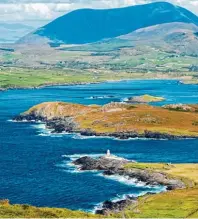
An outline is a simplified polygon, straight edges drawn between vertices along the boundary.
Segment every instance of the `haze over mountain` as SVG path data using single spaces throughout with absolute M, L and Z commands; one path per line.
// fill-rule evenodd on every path
M 198 17 L 194 14 L 187 10 L 181 7 L 173 5 L 169 3 L 165 2 L 158 2 L 142 5 L 133 6 L 124 8 L 110 9 L 101 10 L 85 9 L 77 10 L 67 14 L 57 19 L 43 27 L 28 35 L 21 39 L 20 42 L 26 42 L 30 43 L 42 40 L 45 40 L 53 42 L 59 42 L 65 44 L 82 44 L 96 42 L 104 39 L 117 37 L 121 35 L 124 35 L 139 29 L 151 26 L 160 24 L 176 22 L 191 23 L 198 25 Z

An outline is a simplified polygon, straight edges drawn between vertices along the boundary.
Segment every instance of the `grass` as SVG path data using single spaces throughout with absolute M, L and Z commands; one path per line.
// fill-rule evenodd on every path
M 0 218 L 98 218 L 101 216 L 88 213 L 80 211 L 73 211 L 68 209 L 58 208 L 49 208 L 45 207 L 43 208 L 39 208 L 28 205 L 11 205 L 8 200 L 2 200 L 4 201 L 0 201 Z
M 196 188 L 189 188 L 191 189 L 177 190 L 168 192 L 155 195 L 150 195 L 139 198 L 138 203 L 138 204 L 131 206 L 127 208 L 122 212 L 118 214 L 109 216 L 110 217 L 115 217 L 119 218 L 124 216 L 126 218 L 196 218 L 198 215 L 198 189 Z
M 28 88 L 41 86 L 55 84 L 65 84 L 88 83 L 92 83 L 101 82 L 109 80 L 119 80 L 123 79 L 131 78 L 134 76 L 133 75 L 126 73 L 114 74 L 96 73 L 91 71 L 79 70 L 66 69 L 66 70 L 55 69 L 51 70 L 43 69 L 39 69 L 17 68 L 2 68 L 0 71 L 0 88 Z
M 115 217 L 120 218 L 118 217 L 133 218 L 196 218 L 198 215 L 198 186 L 197 188 L 198 182 L 198 164 L 176 164 L 154 163 L 130 163 L 124 166 L 127 169 L 135 168 L 136 169 L 145 169 L 153 171 L 159 171 L 169 175 L 174 178 L 179 178 L 184 181 L 187 185 L 186 189 L 170 191 L 163 193 L 152 195 L 147 195 L 139 198 L 137 204 L 129 206 L 125 210 L 118 214 L 109 215 L 109 217 Z
M 166 100 L 162 97 L 150 96 L 152 95 L 144 94 L 146 95 L 134 97 L 132 100 L 139 102 L 143 102 L 147 103 L 152 102 L 158 102 Z
M 128 105 L 120 103 L 112 103 L 102 106 L 93 107 L 91 106 L 85 106 L 77 104 L 66 103 L 60 102 L 52 102 L 48 103 L 43 103 L 35 106 L 28 110 L 25 114 L 31 114 L 33 111 L 35 115 L 45 117 L 49 119 L 56 118 L 60 118 L 69 116 L 73 117 L 76 122 L 79 126 L 79 130 L 83 130 L 88 129 L 100 134 L 103 133 L 126 132 L 136 132 L 142 135 L 146 130 L 151 132 L 155 132 L 179 136 L 186 136 L 191 137 L 198 136 L 198 126 L 194 125 L 194 121 L 198 121 L 198 112 L 188 112 L 174 111 L 167 109 L 146 105 Z M 197 107 L 194 104 L 193 107 Z
M 198 184 L 198 164 L 176 164 L 158 163 L 129 163 L 124 166 L 124 168 L 129 169 L 135 168 L 136 169 L 145 169 L 153 171 L 159 171 L 174 177 L 182 179 L 185 183 L 186 181 L 186 186 L 191 187 L 193 184 L 193 186 L 197 186 Z
M 136 108 L 128 108 L 124 106 L 120 109 L 119 107 L 113 109 L 105 112 L 102 110 L 92 112 L 87 115 L 82 115 L 77 117 L 76 120 L 80 125 L 84 129 L 91 129 L 96 132 L 100 133 L 115 132 L 126 132 L 135 131 L 141 134 L 146 130 L 153 132 L 157 132 L 167 134 L 181 136 L 198 136 L 198 126 L 193 125 L 198 119 L 198 114 L 195 112 L 183 112 L 171 111 L 167 109 L 145 105 L 136 105 Z

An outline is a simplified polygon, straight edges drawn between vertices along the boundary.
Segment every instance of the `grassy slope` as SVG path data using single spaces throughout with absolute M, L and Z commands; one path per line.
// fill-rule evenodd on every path
M 176 78 L 187 83 L 197 83 L 197 72 L 192 72 L 188 69 L 193 65 L 197 65 L 197 57 L 178 55 L 164 49 L 152 48 L 151 46 L 141 45 L 132 47 L 129 41 L 117 40 L 110 42 L 98 43 L 80 47 L 73 47 L 73 52 L 71 48 L 65 48 L 65 50 L 60 50 L 56 48 L 50 48 L 44 44 L 42 47 L 32 46 L 15 46 L 15 52 L 10 52 L 0 51 L 0 88 L 25 87 L 34 87 L 47 84 L 71 83 L 90 82 L 98 82 L 108 80 L 113 80 L 129 78 L 133 79 L 158 78 Z M 126 44 L 129 46 L 125 48 Z
M 194 186 L 198 185 L 198 164 L 174 164 L 156 163 L 130 163 L 126 165 L 125 168 L 129 169 L 133 168 L 142 169 L 148 169 L 152 171 L 158 171 L 163 172 L 167 174 L 175 177 L 180 178 L 184 181 L 185 181 L 187 186 Z
M 55 69 L 51 70 L 43 69 L 38 69 L 18 68 L 3 68 L 0 72 L 0 88 L 29 88 L 53 84 L 64 84 L 87 83 L 92 83 L 101 82 L 109 80 L 133 79 L 138 76 L 127 73 L 120 73 L 118 74 L 114 73 L 102 72 L 96 73 L 92 71 L 66 69 L 66 70 Z
M 133 168 L 148 169 L 152 171 L 160 171 L 169 174 L 174 177 L 180 178 L 184 180 L 184 182 L 188 183 L 187 186 L 193 186 L 193 188 L 189 187 L 187 189 L 171 191 L 155 195 L 147 195 L 139 198 L 138 204 L 127 207 L 124 211 L 119 214 L 110 216 L 116 217 L 120 217 L 124 216 L 127 218 L 188 218 L 196 218 L 198 215 L 198 187 L 197 189 L 198 181 L 198 164 L 179 164 L 169 165 L 161 163 L 156 164 L 146 163 L 140 163 L 134 164 L 132 163 L 125 166 L 128 169 Z
M 179 112 L 167 110 L 159 107 L 154 107 L 146 105 L 136 105 L 135 107 L 131 106 L 127 107 L 126 106 L 122 107 L 118 106 L 113 109 L 92 112 L 87 115 L 83 115 L 76 118 L 81 127 L 85 129 L 91 129 L 97 132 L 101 133 L 112 132 L 133 131 L 137 131 L 138 133 L 142 133 L 147 130 L 154 132 L 166 133 L 170 134 L 179 135 L 198 136 L 198 126 L 194 125 L 198 119 L 198 114 L 190 112 Z
M 99 216 L 93 214 L 87 213 L 80 211 L 73 211 L 68 209 L 58 208 L 37 208 L 32 206 L 26 205 L 10 205 L 6 200 L 4 201 L 0 201 L 0 218 L 92 218 L 96 217 L 98 218 Z
M 187 218 L 191 217 L 192 218 L 196 218 L 198 215 L 198 190 L 197 188 L 193 188 L 191 189 L 179 190 L 171 191 L 164 193 L 153 195 L 146 196 L 139 198 L 139 203 L 135 206 L 131 206 L 125 209 L 125 211 L 119 214 L 115 215 L 112 216 L 115 217 L 122 217 L 124 214 L 125 218 Z
M 198 112 L 189 112 L 175 111 L 158 107 L 151 106 L 147 105 L 128 105 L 120 103 L 113 103 L 105 105 L 101 107 L 83 106 L 84 105 L 66 103 L 60 102 L 49 102 L 37 105 L 28 110 L 25 114 L 29 114 L 33 113 L 37 116 L 47 117 L 48 119 L 57 118 L 61 118 L 65 116 L 72 116 L 79 125 L 80 129 L 90 129 L 98 133 L 103 133 L 124 132 L 135 131 L 141 134 L 144 133 L 145 130 L 153 132 L 157 132 L 169 134 L 191 136 L 198 136 Z M 198 107 L 197 105 L 191 105 L 191 109 L 197 109 Z M 68 115 L 69 110 L 74 113 Z

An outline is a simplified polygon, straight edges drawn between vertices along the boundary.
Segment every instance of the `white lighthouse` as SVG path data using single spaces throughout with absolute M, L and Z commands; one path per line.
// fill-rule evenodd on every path
M 110 157 L 111 155 L 110 150 L 107 150 L 107 156 Z

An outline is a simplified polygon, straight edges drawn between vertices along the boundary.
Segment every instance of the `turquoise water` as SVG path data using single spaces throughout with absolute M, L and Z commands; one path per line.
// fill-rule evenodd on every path
M 159 192 L 164 188 L 158 187 L 147 187 L 143 184 L 117 177 L 111 178 L 106 178 L 97 172 L 90 172 L 80 173 L 76 171 L 74 167 L 70 165 L 71 161 L 83 155 L 98 156 L 104 154 L 109 148 L 113 154 L 133 160 L 148 162 L 171 162 L 175 163 L 198 162 L 198 140 L 193 139 L 168 141 L 166 140 L 119 140 L 107 138 L 86 138 L 76 135 L 52 135 L 44 129 L 42 124 L 26 123 L 15 123 L 8 121 L 14 116 L 34 105 L 46 101 L 63 101 L 80 103 L 85 104 L 104 104 L 113 101 L 121 101 L 125 98 L 133 96 L 147 94 L 165 97 L 166 101 L 156 104 L 159 105 L 174 103 L 198 103 L 198 85 L 182 85 L 178 81 L 166 80 L 145 80 L 143 81 L 125 81 L 113 83 L 113 82 L 92 85 L 70 86 L 57 86 L 34 90 L 11 90 L 0 93 L 0 189 L 0 199 L 7 198 L 13 203 L 25 203 L 39 206 L 62 207 L 92 211 L 97 205 L 105 200 L 122 198 L 126 194 L 140 195 L 150 191 Z

